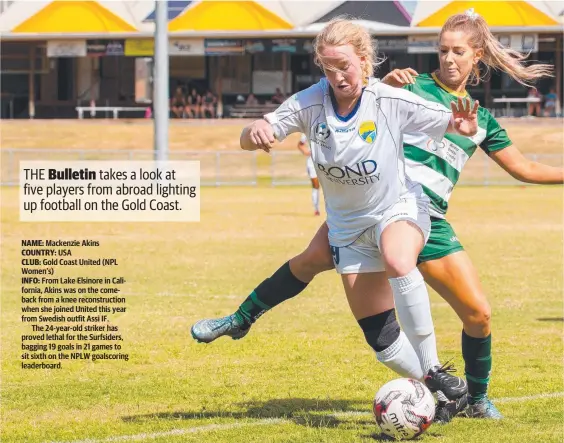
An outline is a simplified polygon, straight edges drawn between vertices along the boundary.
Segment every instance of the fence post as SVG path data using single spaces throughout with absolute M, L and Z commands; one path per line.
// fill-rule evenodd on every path
M 220 181 L 221 168 L 220 163 L 220 152 L 218 151 L 215 156 L 215 186 L 220 186 L 221 182 Z
M 484 159 L 484 184 L 485 186 L 489 186 L 490 165 L 489 161 L 489 157 L 485 156 Z
M 271 186 L 274 187 L 275 185 L 275 165 L 277 154 L 276 150 L 273 150 L 272 154 L 271 155 L 271 163 L 270 167 L 271 179 Z
M 9 152 L 9 162 L 8 160 L 10 175 L 14 168 L 14 164 L 13 166 L 14 160 L 14 153 L 13 149 L 10 149 Z M 9 184 L 13 184 L 14 185 L 18 184 L 19 180 L 19 168 L 17 168 L 16 172 L 16 176 L 17 180 L 16 180 L 12 183 L 11 181 L 11 177 L 9 178 L 8 183 Z
M 253 176 L 253 185 L 256 187 L 258 184 L 258 161 L 257 150 L 253 151 L 253 162 L 252 166 Z

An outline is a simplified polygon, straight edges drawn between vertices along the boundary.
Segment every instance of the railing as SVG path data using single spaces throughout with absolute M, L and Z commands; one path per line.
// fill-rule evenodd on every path
M 169 160 L 195 160 L 200 161 L 201 186 L 257 186 L 259 179 L 258 152 L 230 151 L 170 151 Z M 1 185 L 8 186 L 19 185 L 19 160 L 150 160 L 154 158 L 153 150 L 111 150 L 41 149 L 17 149 L 5 148 L 0 151 L 1 157 Z M 306 170 L 306 158 L 299 152 L 274 150 L 261 169 L 266 182 L 274 186 L 305 185 L 310 183 Z M 465 166 L 458 183 L 462 185 L 490 186 L 525 184 L 512 178 L 479 149 Z M 562 167 L 564 162 L 564 154 L 527 154 L 526 157 L 545 164 Z M 268 160 L 270 165 L 268 170 Z
M 461 185 L 482 186 L 507 185 L 521 185 L 525 184 L 513 178 L 484 153 L 479 148 L 472 157 L 466 164 L 457 183 Z M 272 185 L 277 186 L 306 184 L 310 182 L 306 172 L 306 160 L 304 156 L 298 152 L 282 151 L 272 151 L 272 159 L 270 171 Z M 525 156 L 533 160 L 553 166 L 562 167 L 564 162 L 564 154 L 526 154 Z

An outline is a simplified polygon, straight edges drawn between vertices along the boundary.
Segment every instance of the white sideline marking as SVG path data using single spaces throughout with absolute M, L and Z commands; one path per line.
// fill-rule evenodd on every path
M 232 429 L 243 427 L 267 425 L 285 423 L 289 423 L 291 421 L 284 419 L 269 418 L 252 422 L 233 423 L 225 424 L 214 424 L 206 425 L 190 428 L 175 429 L 168 431 L 130 435 L 117 436 L 100 439 L 92 439 L 78 440 L 70 442 L 47 442 L 50 443 L 109 443 L 129 441 L 140 441 L 168 437 L 172 437 L 201 432 Z
M 528 401 L 540 399 L 564 397 L 564 392 L 556 392 L 554 393 L 550 393 L 538 394 L 530 396 L 516 397 L 511 397 L 499 398 L 491 401 L 497 404 L 509 403 L 523 401 Z
M 129 435 L 117 436 L 100 439 L 90 439 L 61 442 L 45 442 L 48 443 L 107 443 L 137 441 L 142 441 L 166 437 L 171 437 L 202 432 L 221 430 L 227 430 L 244 427 L 292 423 L 289 419 L 268 418 L 251 422 L 247 422 L 223 424 L 213 424 L 187 428 L 175 429 L 167 431 Z M 509 397 L 494 399 L 492 401 L 497 404 L 553 398 L 564 397 L 564 391 L 562 392 L 547 393 L 518 397 Z M 324 414 L 324 415 L 339 418 L 367 416 L 371 416 L 370 412 L 356 411 L 343 411 Z

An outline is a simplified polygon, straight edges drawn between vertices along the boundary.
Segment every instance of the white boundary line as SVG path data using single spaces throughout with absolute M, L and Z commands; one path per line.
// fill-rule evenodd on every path
M 127 442 L 153 440 L 158 438 L 173 437 L 202 432 L 237 429 L 236 428 L 292 423 L 290 419 L 269 418 L 255 421 L 223 424 L 215 424 L 205 425 L 189 428 L 184 428 L 152 433 L 143 433 L 132 435 L 117 436 L 100 439 L 90 439 L 61 442 L 45 442 L 48 443 L 104 443 Z M 491 400 L 498 404 L 531 401 L 544 399 L 564 397 L 564 391 L 562 392 L 547 393 L 518 397 L 506 397 Z M 357 411 L 344 411 L 330 413 L 325 415 L 340 418 L 364 416 L 370 416 L 371 414 L 367 412 Z
M 516 397 L 511 397 L 499 398 L 491 401 L 497 404 L 510 403 L 522 401 L 530 401 L 540 399 L 564 397 L 564 392 L 556 392 L 554 393 L 548 393 L 538 394 L 530 396 Z
M 251 422 L 231 423 L 220 425 L 222 424 L 216 424 L 204 425 L 190 428 L 172 429 L 174 430 L 150 433 L 144 433 L 132 435 L 115 436 L 102 439 L 92 439 L 78 440 L 70 442 L 48 442 L 51 443 L 109 443 L 131 441 L 142 441 L 159 438 L 180 436 L 188 434 L 210 431 L 233 429 L 243 427 L 267 425 L 286 423 L 290 423 L 291 420 L 271 418 Z

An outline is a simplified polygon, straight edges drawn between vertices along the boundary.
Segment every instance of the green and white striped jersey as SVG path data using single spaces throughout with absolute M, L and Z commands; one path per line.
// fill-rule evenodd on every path
M 480 107 L 478 113 L 478 122 L 479 128 L 477 134 L 471 138 L 452 134 L 446 134 L 440 143 L 423 134 L 404 134 L 403 138 L 405 158 L 406 174 L 413 181 L 420 183 L 431 200 L 430 210 L 431 216 L 444 219 L 448 208 L 448 201 L 465 164 L 474 153 L 478 146 L 487 153 L 500 150 L 513 144 L 506 133 L 487 109 Z M 416 79 L 415 84 L 408 85 L 404 88 L 431 102 L 438 102 L 450 110 L 450 103 L 458 97 L 468 95 L 455 92 L 439 81 L 434 74 L 421 74 Z

